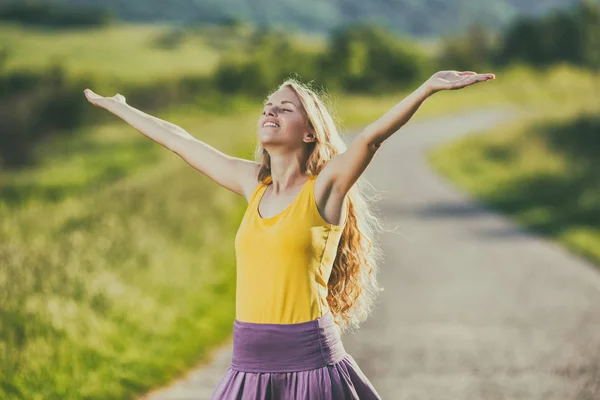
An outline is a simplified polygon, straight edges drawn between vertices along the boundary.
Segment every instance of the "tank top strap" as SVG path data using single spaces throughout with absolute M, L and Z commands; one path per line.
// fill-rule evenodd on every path
M 313 175 L 309 177 L 309 179 L 306 184 L 306 188 L 301 195 L 304 196 L 305 200 L 312 204 L 312 203 L 314 196 L 314 186 L 316 179 L 316 175 Z
M 266 179 L 267 179 L 267 183 L 259 182 L 257 184 L 252 195 L 251 196 L 249 200 L 249 205 L 251 205 L 255 202 L 259 195 L 266 188 L 271 179 L 269 175 Z
M 314 198 L 314 186 L 316 179 L 316 175 L 312 175 L 309 179 L 298 195 L 298 197 L 295 201 L 295 208 L 301 211 L 295 215 L 295 218 L 300 218 L 304 219 L 313 217 L 315 212 L 317 212 L 316 208 L 316 204 Z

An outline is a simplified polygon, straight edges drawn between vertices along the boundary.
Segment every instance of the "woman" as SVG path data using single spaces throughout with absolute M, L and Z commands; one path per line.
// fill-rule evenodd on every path
M 494 74 L 478 74 L 474 72 L 441 71 L 435 74 L 412 93 L 360 133 L 347 149 L 325 105 L 311 88 L 290 78 L 268 97 L 258 122 L 257 162 L 228 156 L 193 137 L 180 127 L 146 114 L 126 104 L 124 96 L 118 95 L 105 99 L 86 88 L 85 93 L 90 102 L 119 116 L 143 134 L 176 153 L 192 166 L 222 186 L 246 198 L 248 206 L 235 239 L 237 271 L 236 316 L 234 321 L 232 362 L 213 393 L 211 399 L 380 399 L 379 395 L 341 342 L 341 333 L 356 327 L 368 316 L 378 289 L 376 278 L 378 249 L 371 240 L 377 221 L 362 198 L 360 178 L 382 143 L 409 120 L 426 98 L 439 91 L 457 89 L 494 78 Z

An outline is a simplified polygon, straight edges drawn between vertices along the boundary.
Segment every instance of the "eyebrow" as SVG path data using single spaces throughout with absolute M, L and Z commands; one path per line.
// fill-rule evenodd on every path
M 281 104 L 288 103 L 294 105 L 297 109 L 298 107 L 298 106 L 292 102 L 290 101 L 282 101 Z M 267 102 L 269 103 L 264 104 L 264 106 L 271 105 L 273 104 L 271 102 Z

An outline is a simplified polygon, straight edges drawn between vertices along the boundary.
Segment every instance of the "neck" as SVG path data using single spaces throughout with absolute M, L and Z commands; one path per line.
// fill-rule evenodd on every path
M 305 182 L 307 173 L 305 169 L 306 161 L 305 156 L 297 154 L 289 154 L 285 155 L 273 154 L 270 153 L 270 172 L 273 186 L 276 191 L 282 190 L 299 185 Z

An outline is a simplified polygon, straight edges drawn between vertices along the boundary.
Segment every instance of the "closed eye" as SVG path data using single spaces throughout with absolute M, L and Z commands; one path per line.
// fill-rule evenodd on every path
M 280 109 L 280 111 L 287 111 L 291 112 L 294 110 L 288 109 Z M 266 112 L 266 110 L 263 110 L 262 114 L 264 115 Z

